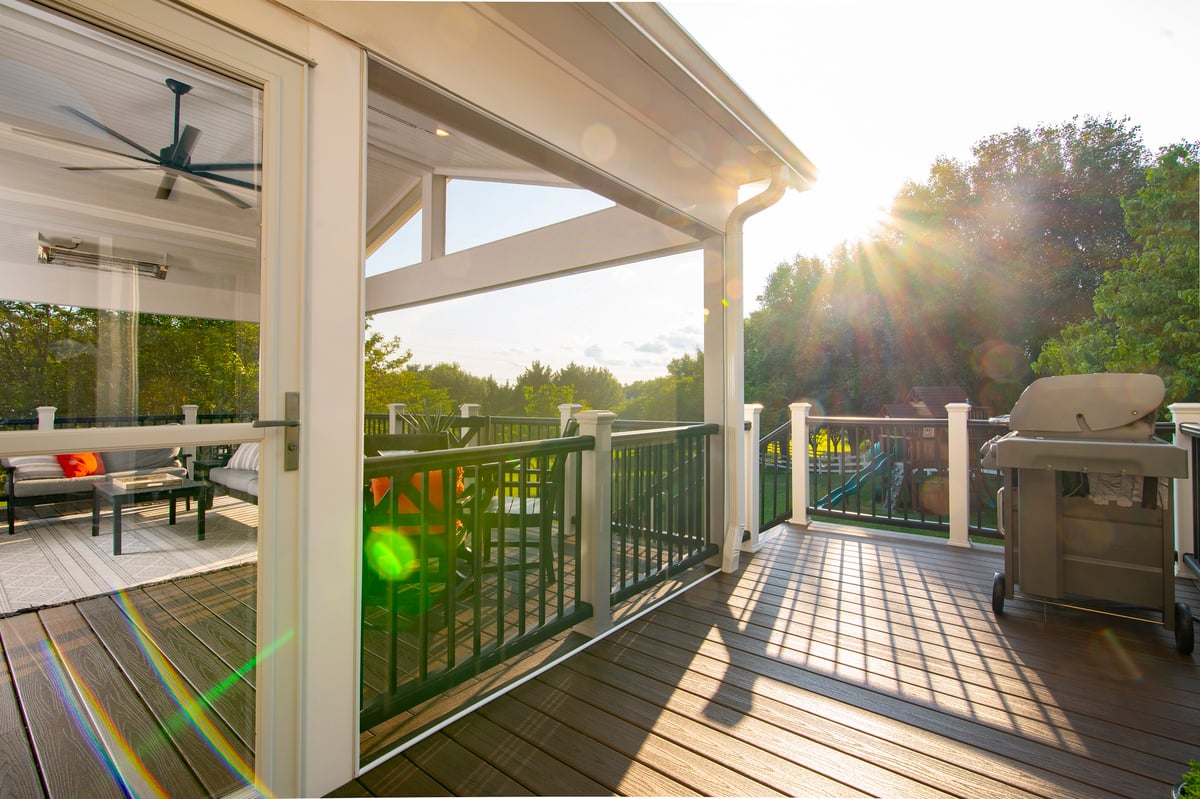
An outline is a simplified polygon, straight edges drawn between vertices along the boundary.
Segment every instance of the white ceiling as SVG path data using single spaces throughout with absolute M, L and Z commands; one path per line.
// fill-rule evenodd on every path
M 260 162 L 260 91 L 226 77 L 41 10 L 7 0 L 0 0 L 0 265 L 19 260 L 36 263 L 36 233 L 57 240 L 79 238 L 88 246 L 110 246 L 115 255 L 155 260 L 166 252 L 171 286 L 237 285 L 237 291 L 257 292 L 258 194 L 255 190 L 212 183 L 250 207 L 242 208 L 191 180 L 178 178 L 168 200 L 154 198 L 164 171 L 133 159 L 147 156 L 67 109 L 75 109 L 154 154 L 173 142 L 174 95 L 164 82 L 169 77 L 193 87 L 181 98 L 181 126 L 191 125 L 202 132 L 191 154 L 193 163 Z M 368 100 L 368 228 L 373 234 L 392 229 L 418 209 L 422 176 L 429 173 L 566 186 L 563 181 L 373 89 Z M 256 170 L 219 173 L 258 184 Z M 69 171 L 63 167 L 121 167 L 121 171 Z M 435 136 L 437 127 L 450 127 L 450 137 Z

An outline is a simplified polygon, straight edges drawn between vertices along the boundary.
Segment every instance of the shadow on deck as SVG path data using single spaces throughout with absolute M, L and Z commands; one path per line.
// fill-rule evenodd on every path
M 1177 655 L 1172 634 L 1161 626 L 1014 599 L 999 620 L 990 611 L 991 576 L 1003 559 L 995 549 L 959 550 L 909 537 L 877 535 L 823 525 L 806 532 L 784 529 L 734 574 L 715 576 L 429 736 L 342 787 L 332 795 L 791 795 L 957 797 L 1166 797 L 1188 759 L 1200 757 L 1200 674 L 1194 658 Z M 155 780 L 171 796 L 220 795 L 241 783 L 230 761 L 250 761 L 247 720 L 235 711 L 253 691 L 253 671 L 245 672 L 228 692 L 209 695 L 210 707 L 228 700 L 227 712 L 213 714 L 231 748 L 205 754 L 205 737 L 177 721 L 179 688 L 213 666 L 205 649 L 230 664 L 246 656 L 253 629 L 253 571 L 228 570 L 171 584 L 0 619 L 6 673 L 0 678 L 0 767 L 7 796 L 121 795 Z M 206 629 L 202 645 L 162 632 L 190 613 L 192 629 Z M 1191 581 L 1178 581 L 1178 598 L 1200 608 L 1200 593 Z M 147 648 L 147 630 L 164 649 Z

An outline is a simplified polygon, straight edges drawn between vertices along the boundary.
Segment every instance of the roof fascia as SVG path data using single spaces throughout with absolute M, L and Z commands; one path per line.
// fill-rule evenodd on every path
M 640 57 L 748 149 L 761 157 L 767 155 L 787 167 L 792 175 L 792 187 L 802 191 L 811 188 L 817 177 L 817 168 L 690 35 L 658 3 L 610 3 L 582 4 L 583 8 Z

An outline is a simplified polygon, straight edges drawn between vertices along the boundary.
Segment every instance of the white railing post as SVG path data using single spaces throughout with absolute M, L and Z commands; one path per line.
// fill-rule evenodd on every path
M 582 405 L 575 403 L 565 403 L 558 406 L 560 418 L 560 432 L 564 429 L 571 418 L 576 417 L 579 412 L 583 409 Z
M 969 548 L 970 489 L 968 419 L 970 403 L 948 403 L 946 407 L 948 420 L 948 497 L 950 524 L 949 545 Z
M 611 598 L 611 530 L 612 426 L 617 414 L 606 411 L 591 410 L 577 414 L 581 435 L 595 437 L 594 449 L 581 453 L 582 496 L 580 500 L 580 528 L 579 535 L 581 550 L 580 599 L 593 607 L 593 616 L 578 626 L 579 632 L 593 637 L 612 627 Z
M 1184 554 L 1191 554 L 1195 557 L 1200 555 L 1193 551 L 1193 544 L 1197 510 L 1194 506 L 1194 491 L 1193 487 L 1198 476 L 1190 471 L 1187 479 L 1174 479 L 1172 502 L 1174 515 L 1177 559 L 1177 574 L 1181 576 L 1193 576 L 1186 569 L 1183 558 Z M 1186 448 L 1197 445 L 1188 434 L 1181 432 L 1181 424 L 1200 424 L 1200 403 L 1174 403 L 1169 406 L 1175 426 L 1174 445 Z
M 54 430 L 56 406 L 38 406 L 36 409 L 38 420 L 38 431 Z
M 194 425 L 198 423 L 198 405 L 192 404 L 186 404 L 181 406 L 183 417 L 183 424 L 188 425 Z M 195 445 L 182 448 L 181 452 L 187 455 L 186 462 L 189 478 L 193 473 L 193 467 L 196 451 Z
M 388 421 L 388 432 L 393 435 L 402 433 L 403 422 L 401 418 L 405 412 L 407 407 L 407 403 L 389 403 L 387 407 L 389 416 Z
M 791 435 L 792 500 L 793 508 L 790 523 L 806 527 L 809 523 L 807 508 L 808 502 L 809 472 L 808 419 L 812 404 L 804 402 L 790 404 L 792 428 Z
M 744 526 L 749 539 L 742 542 L 742 551 L 756 552 L 760 547 L 760 478 L 759 442 L 761 435 L 761 414 L 763 407 L 760 403 L 744 405 L 744 419 L 750 428 L 743 430 L 745 471 L 744 476 Z
M 462 403 L 460 406 L 460 416 L 464 418 L 471 418 L 480 416 L 481 405 L 478 403 Z M 464 446 L 478 446 L 482 437 L 482 431 L 477 430 L 476 434 L 470 438 Z

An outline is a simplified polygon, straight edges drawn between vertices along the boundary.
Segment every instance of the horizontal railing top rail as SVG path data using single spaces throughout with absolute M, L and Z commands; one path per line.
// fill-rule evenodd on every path
M 529 457 L 590 450 L 596 445 L 593 436 L 573 436 L 575 437 L 549 439 L 527 442 L 512 442 L 465 448 L 369 457 L 364 458 L 364 478 L 388 476 L 399 462 L 415 471 L 429 471 L 450 465 L 473 466 Z
M 674 440 L 686 436 L 704 436 L 716 434 L 720 428 L 716 423 L 704 423 L 642 430 L 628 430 L 620 432 L 614 432 L 612 436 L 614 446 L 621 445 L 631 445 L 655 443 Z
M 868 426 L 887 426 L 891 425 L 900 426 L 947 426 L 949 421 L 945 418 L 936 418 L 914 417 L 909 418 L 889 417 L 866 417 L 848 416 L 844 417 L 810 416 L 808 418 L 811 425 L 815 426 L 835 424 L 850 424 Z
M 69 429 L 128 426 L 152 426 L 185 423 L 184 413 L 170 414 L 102 415 L 54 417 L 54 427 L 58 429 Z M 226 412 L 220 413 L 197 414 L 197 424 L 210 424 L 234 422 L 250 422 L 258 418 L 257 412 Z M 39 425 L 39 419 L 35 417 L 0 418 L 0 430 L 21 430 L 36 429 Z

